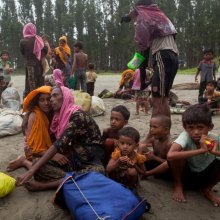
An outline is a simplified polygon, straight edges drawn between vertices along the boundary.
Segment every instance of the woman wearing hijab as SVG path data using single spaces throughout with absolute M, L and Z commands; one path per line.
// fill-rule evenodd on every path
M 39 87 L 44 85 L 43 70 L 41 63 L 41 51 L 44 47 L 44 43 L 41 37 L 36 34 L 36 26 L 31 23 L 27 23 L 23 28 L 23 38 L 20 42 L 20 49 L 21 53 L 25 59 L 26 71 L 25 86 L 25 90 L 23 96 L 25 98 L 29 92 Z
M 59 46 L 55 48 L 55 57 L 56 61 L 55 68 L 62 70 L 64 74 L 66 80 L 65 80 L 67 85 L 70 77 L 71 65 L 71 52 L 70 48 L 67 43 L 67 37 L 65 36 L 63 36 L 59 38 Z
M 65 175 L 65 171 L 60 175 L 60 179 L 56 179 L 42 182 L 33 181 L 29 181 L 32 176 L 36 176 L 39 172 L 43 171 L 52 157 L 58 152 L 64 155 L 68 155 L 69 163 L 75 173 L 81 173 L 91 171 L 104 173 L 104 168 L 102 162 L 104 152 L 102 146 L 101 133 L 98 126 L 91 116 L 81 110 L 81 107 L 75 105 L 71 91 L 71 90 L 62 86 L 60 87 L 53 87 L 51 95 L 51 104 L 55 113 L 50 128 L 51 132 L 55 134 L 57 140 L 49 149 L 44 156 L 40 158 L 38 162 L 32 166 L 30 170 L 17 178 L 17 185 L 19 186 L 25 183 L 28 190 L 38 190 L 53 189 L 58 187 L 62 181 L 62 179 Z

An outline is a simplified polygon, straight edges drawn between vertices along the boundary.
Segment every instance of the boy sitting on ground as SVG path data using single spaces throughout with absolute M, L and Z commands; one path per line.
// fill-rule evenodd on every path
M 150 119 L 150 128 L 148 136 L 141 142 L 140 143 L 138 148 L 138 152 L 142 154 L 145 154 L 147 161 L 146 159 L 145 166 L 147 171 L 145 173 L 144 177 L 147 177 L 152 175 L 158 177 L 169 179 L 171 178 L 171 174 L 169 171 L 169 167 L 167 161 L 167 154 L 170 148 L 172 142 L 170 137 L 171 121 L 169 117 L 167 116 L 159 115 L 161 116 L 156 116 Z M 149 147 L 153 147 L 153 151 L 150 150 Z
M 185 202 L 186 200 L 183 191 L 183 187 L 188 187 L 195 190 L 200 190 L 209 201 L 215 206 L 220 206 L 220 199 L 213 193 L 212 189 L 220 180 L 220 158 L 216 157 L 215 153 L 212 150 L 212 145 L 209 144 L 214 140 L 214 145 L 218 145 L 218 150 L 219 148 L 218 136 L 217 138 L 209 133 L 213 128 L 212 118 L 210 110 L 208 106 L 204 104 L 199 106 L 198 104 L 190 107 L 183 113 L 182 117 L 182 121 L 184 129 L 185 129 L 173 143 L 168 153 L 169 164 L 173 172 L 174 182 L 173 199 L 179 202 Z
M 145 156 L 140 154 L 135 151 L 138 145 L 139 140 L 140 136 L 139 132 L 135 129 L 131 127 L 126 127 L 121 129 L 118 133 L 119 138 L 118 139 L 118 146 L 114 151 L 112 154 L 110 161 L 108 163 L 106 170 L 110 178 L 114 179 L 116 181 L 121 183 L 130 188 L 136 188 L 136 187 L 138 183 L 139 175 L 145 173 L 144 161 L 146 160 Z
M 115 147 L 115 142 L 118 138 L 118 131 L 125 126 L 128 122 L 130 116 L 130 112 L 129 111 L 126 107 L 122 105 L 118 105 L 118 106 L 112 108 L 111 112 L 110 121 L 110 127 L 107 128 L 103 130 L 103 134 L 102 137 L 103 141 L 103 145 L 105 149 L 106 157 L 106 162 L 108 162 L 110 158 L 112 152 L 114 151 Z

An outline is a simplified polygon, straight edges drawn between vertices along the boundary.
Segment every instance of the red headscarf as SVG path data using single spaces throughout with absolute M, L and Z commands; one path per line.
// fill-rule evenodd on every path
M 54 133 L 57 139 L 62 135 L 67 126 L 69 122 L 69 120 L 72 114 L 74 114 L 76 111 L 81 110 L 81 107 L 75 104 L 74 103 L 74 98 L 70 89 L 66 87 L 62 86 L 60 87 L 63 97 L 63 102 L 61 108 L 59 112 L 55 112 L 53 118 L 50 128 L 51 132 Z
M 35 37 L 35 41 L 34 45 L 33 54 L 35 54 L 36 57 L 39 61 L 41 58 L 41 50 L 43 49 L 44 45 L 44 43 L 41 37 L 36 34 L 36 26 L 34 24 L 30 23 L 26 24 L 23 28 L 23 36 L 24 38 L 28 38 Z

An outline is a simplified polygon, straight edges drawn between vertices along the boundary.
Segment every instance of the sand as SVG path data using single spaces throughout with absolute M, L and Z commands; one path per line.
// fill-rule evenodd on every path
M 171 199 L 172 187 L 172 182 L 167 182 L 150 177 L 148 180 L 141 181 L 141 194 L 151 203 L 152 207 L 151 213 L 145 214 L 143 219 L 156 220 L 192 220 L 214 220 L 220 218 L 220 208 L 215 208 L 198 192 L 186 191 L 187 203 L 179 204 Z M 52 205 L 51 200 L 55 192 L 54 191 L 38 192 L 29 192 L 23 187 L 17 187 L 11 194 L 4 198 L 0 199 L 0 219 L 9 220 L 58 220 L 63 219 L 67 220 L 71 219 L 71 215 L 66 211 L 61 210 Z M 129 121 L 129 126 L 132 126 L 139 130 L 142 138 L 148 133 L 150 114 L 146 117 L 142 112 L 139 117 L 135 115 L 135 102 L 109 98 L 111 99 L 104 99 L 106 110 L 106 115 L 94 118 L 102 130 L 109 125 L 109 121 L 110 111 L 112 107 L 118 104 L 122 104 L 127 106 L 131 112 L 131 117 Z M 23 137 L 21 133 L 17 135 L 5 137 L 0 139 L 0 171 L 5 173 L 8 162 L 23 153 Z M 96 84 L 95 93 L 96 95 L 104 89 L 108 89 L 111 91 L 116 91 L 119 80 L 119 75 L 112 76 L 98 76 Z M 186 100 L 192 103 L 196 103 L 198 91 L 194 90 L 176 90 L 175 92 L 181 100 Z M 183 130 L 181 122 L 181 115 L 173 114 L 172 117 L 172 126 L 171 133 L 174 138 Z M 16 86 L 21 96 L 22 94 L 24 86 L 24 76 L 14 76 L 12 79 L 14 88 Z M 174 84 L 181 83 L 193 82 L 194 77 L 190 76 L 178 75 L 175 80 Z M 215 126 L 214 131 L 220 134 L 220 117 L 214 115 L 213 120 Z M 16 177 L 26 171 L 22 168 L 10 173 L 11 176 Z M 220 183 L 215 187 L 216 193 L 220 198 Z

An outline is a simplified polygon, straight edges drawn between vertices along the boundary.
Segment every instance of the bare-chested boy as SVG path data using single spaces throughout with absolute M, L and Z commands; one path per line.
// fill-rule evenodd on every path
M 169 172 L 169 167 L 167 161 L 167 154 L 170 148 L 172 143 L 170 135 L 171 121 L 169 117 L 161 115 L 162 116 L 156 116 L 150 119 L 150 130 L 148 136 L 142 141 L 139 144 L 138 152 L 142 154 L 145 154 L 147 159 L 145 163 L 146 169 L 145 177 L 151 176 L 151 175 L 168 179 L 171 178 L 171 172 Z M 152 151 L 148 148 L 152 147 L 154 151 Z
M 83 52 L 83 44 L 80 42 L 78 42 L 74 44 L 74 55 L 72 68 L 71 73 L 72 76 L 74 74 L 76 78 L 76 90 L 80 90 L 80 89 L 85 92 L 87 91 L 86 82 L 86 70 L 88 62 L 88 55 Z

